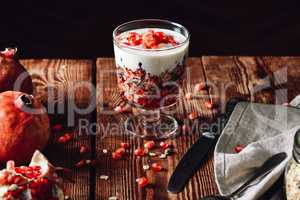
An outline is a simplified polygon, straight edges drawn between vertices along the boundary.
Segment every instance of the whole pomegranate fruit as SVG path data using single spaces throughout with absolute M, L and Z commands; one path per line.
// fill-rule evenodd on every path
M 0 92 L 11 90 L 24 92 L 30 94 L 32 94 L 33 91 L 32 80 L 29 74 L 26 70 L 14 57 L 18 49 L 14 48 L 7 48 L 5 49 L 7 50 L 0 52 Z
M 0 93 L 0 162 L 5 162 L 9 160 L 13 160 L 17 163 L 23 163 L 30 160 L 30 158 L 35 151 L 36 150 L 42 150 L 46 145 L 48 141 L 50 133 L 49 130 L 49 119 L 46 110 L 42 105 L 39 100 L 36 99 L 31 95 L 25 93 L 14 91 L 8 91 Z

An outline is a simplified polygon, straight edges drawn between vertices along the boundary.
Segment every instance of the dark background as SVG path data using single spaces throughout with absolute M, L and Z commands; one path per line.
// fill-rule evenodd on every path
M 112 41 L 112 31 L 117 25 L 130 20 L 141 18 L 160 18 L 175 21 L 182 24 L 188 28 L 192 34 L 190 51 L 192 56 L 209 55 L 230 55 L 234 54 L 245 55 L 300 55 L 300 16 L 299 7 L 296 3 L 283 1 L 278 2 L 265 0 L 260 2 L 246 1 L 227 1 L 222 2 L 210 0 L 204 1 L 197 0 L 149 1 L 110 0 L 106 1 L 60 1 L 56 0 L 48 1 L 1 1 L 0 37 L 0 47 L 3 48 L 8 45 L 14 45 L 19 48 L 21 57 L 70 57 L 90 58 L 98 56 L 113 56 Z

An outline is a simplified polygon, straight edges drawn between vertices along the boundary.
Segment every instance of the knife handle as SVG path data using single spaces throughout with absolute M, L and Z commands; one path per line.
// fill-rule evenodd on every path
M 168 191 L 172 193 L 178 193 L 182 191 L 190 178 L 199 168 L 205 157 L 209 151 L 215 144 L 217 140 L 217 136 L 215 134 L 207 132 L 204 132 L 202 135 L 195 143 L 187 152 L 180 161 L 176 168 L 175 169 L 169 181 L 168 186 Z

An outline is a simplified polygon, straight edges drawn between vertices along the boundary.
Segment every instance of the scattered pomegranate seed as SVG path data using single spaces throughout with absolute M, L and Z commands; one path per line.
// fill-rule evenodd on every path
M 205 89 L 206 85 L 205 87 L 205 83 L 199 83 L 195 85 L 194 89 L 199 92 Z
M 186 133 L 187 132 L 190 130 L 189 127 L 189 126 L 184 124 L 183 126 L 182 124 L 182 132 Z
M 58 138 L 58 142 L 61 143 L 66 143 L 67 142 L 65 137 L 63 136 L 62 136 Z
M 75 164 L 75 167 L 79 168 L 83 167 L 86 163 L 86 161 L 85 160 L 81 160 Z
M 115 111 L 120 113 L 124 112 L 124 110 L 122 106 L 116 106 L 114 109 Z
M 242 145 L 237 145 L 237 147 L 236 145 L 234 149 L 236 153 L 237 153 L 241 152 L 244 148 L 244 146 Z
M 72 139 L 72 137 L 69 133 L 65 133 L 64 136 L 66 139 L 68 141 Z
M 198 118 L 198 113 L 196 111 L 192 111 L 194 112 L 191 112 L 188 116 L 190 120 L 194 120 L 194 119 Z
M 286 102 L 281 105 L 285 106 L 287 106 L 291 105 L 287 102 Z
M 164 149 L 167 149 L 169 146 L 169 144 L 165 142 L 161 141 L 163 142 L 160 142 L 160 147 Z
M 144 145 L 145 148 L 151 150 L 149 149 L 153 149 L 155 145 L 155 142 L 153 141 L 147 141 Z
M 112 153 L 112 158 L 115 160 L 120 160 L 122 157 L 123 156 L 119 153 L 115 152 Z
M 158 172 L 162 170 L 162 168 L 160 164 L 158 163 L 153 163 L 151 166 L 152 170 Z
M 149 184 L 149 180 L 145 177 L 140 177 L 142 178 L 138 178 L 137 181 L 138 185 L 143 188 L 144 187 L 148 185 Z
M 206 103 L 205 101 L 205 107 L 209 109 L 212 109 L 214 105 L 213 104 L 211 101 L 207 101 Z
M 61 131 L 63 128 L 61 124 L 57 124 L 55 125 L 51 128 L 55 131 Z
M 141 148 L 137 148 L 134 152 L 135 155 L 138 156 L 144 156 L 145 153 L 143 149 Z
M 118 148 L 115 152 L 120 154 L 123 155 L 125 154 L 125 148 L 121 147 L 122 148 Z
M 65 143 L 69 142 L 72 138 L 72 136 L 68 133 L 67 133 L 62 136 L 58 138 L 58 142 L 61 143 Z
M 81 145 L 80 148 L 80 150 L 79 150 L 81 154 L 83 154 L 87 152 L 88 150 L 87 146 L 83 145 Z
M 193 96 L 193 94 L 191 93 L 187 93 L 186 92 L 185 97 L 187 100 L 191 100 Z
M 130 145 L 129 144 L 129 143 L 122 142 L 121 145 L 122 148 L 128 149 Z

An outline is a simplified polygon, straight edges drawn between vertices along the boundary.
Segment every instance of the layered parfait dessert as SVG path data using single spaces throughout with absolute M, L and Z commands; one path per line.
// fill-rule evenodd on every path
M 177 97 L 179 90 L 179 85 L 183 78 L 185 70 L 185 63 L 188 52 L 189 38 L 182 33 L 167 29 L 158 28 L 154 28 L 142 28 L 125 31 L 115 36 L 114 41 L 115 61 L 116 61 L 118 80 L 118 85 L 122 96 L 131 104 L 144 108 L 154 109 L 170 105 L 176 102 Z

